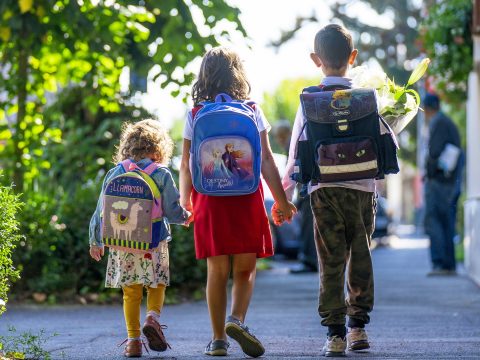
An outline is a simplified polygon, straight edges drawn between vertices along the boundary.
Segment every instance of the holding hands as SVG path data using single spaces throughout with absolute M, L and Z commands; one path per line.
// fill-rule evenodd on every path
M 185 197 L 183 197 L 181 193 L 180 198 L 180 206 L 186 210 L 188 214 L 188 217 L 184 224 L 187 228 L 193 221 L 194 223 L 194 216 L 192 203 L 190 197 L 191 196 Z
M 282 224 L 284 221 L 291 222 L 293 215 L 297 214 L 297 209 L 293 203 L 287 201 L 287 202 L 283 203 L 283 204 L 275 202 L 272 207 L 271 211 L 274 224 L 278 226 Z

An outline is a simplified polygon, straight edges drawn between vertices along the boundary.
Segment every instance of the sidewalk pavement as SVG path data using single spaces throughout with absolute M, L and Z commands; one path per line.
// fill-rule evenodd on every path
M 368 353 L 348 353 L 347 357 L 359 359 L 480 359 L 480 288 L 461 271 L 459 276 L 441 277 L 425 277 L 429 269 L 428 243 L 421 239 L 396 239 L 392 240 L 392 247 L 379 247 L 373 251 L 376 301 L 368 330 L 372 346 Z M 247 323 L 264 343 L 266 350 L 263 359 L 319 359 L 326 332 L 321 326 L 317 312 L 318 274 L 289 275 L 284 263 L 276 263 L 272 269 L 258 273 L 256 288 L 247 319 Z M 121 306 L 86 306 L 18 307 L 10 304 L 9 310 L 0 319 L 0 334 L 5 334 L 7 325 L 13 325 L 20 331 L 45 329 L 47 334 L 59 333 L 45 347 L 52 351 L 53 359 L 123 359 L 122 348 L 116 347 L 125 337 Z M 162 321 L 169 326 L 165 333 L 172 349 L 162 353 L 151 352 L 143 357 L 150 359 L 190 359 L 211 358 L 203 355 L 203 350 L 210 337 L 208 310 L 204 301 L 164 307 Z M 241 359 L 245 358 L 238 345 L 233 343 L 230 349 L 228 359 Z

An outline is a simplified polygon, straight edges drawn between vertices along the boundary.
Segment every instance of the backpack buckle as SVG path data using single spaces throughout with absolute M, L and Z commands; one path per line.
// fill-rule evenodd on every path
M 341 120 L 337 120 L 336 127 L 336 129 L 340 132 L 344 132 L 349 130 L 349 126 L 348 121 L 347 119 L 339 119 Z

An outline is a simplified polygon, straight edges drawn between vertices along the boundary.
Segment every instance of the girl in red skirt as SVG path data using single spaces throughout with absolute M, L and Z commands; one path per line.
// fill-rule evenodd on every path
M 193 86 L 192 95 L 195 108 L 189 113 L 184 132 L 183 153 L 180 174 L 180 204 L 194 214 L 194 234 L 197 259 L 207 259 L 208 274 L 206 292 L 213 333 L 212 339 L 203 352 L 208 355 L 227 355 L 228 344 L 227 335 L 236 340 L 247 355 L 254 357 L 261 356 L 265 350 L 261 343 L 244 324 L 246 314 L 253 290 L 256 272 L 256 258 L 273 256 L 273 248 L 268 219 L 264 204 L 262 184 L 253 194 L 237 196 L 211 196 L 200 194 L 193 188 L 190 167 L 190 150 L 193 133 L 194 115 L 203 101 L 214 101 L 217 94 L 225 93 L 237 100 L 248 100 L 250 88 L 241 60 L 237 54 L 231 50 L 223 47 L 217 47 L 208 51 L 203 59 L 197 80 Z M 270 127 L 261 109 L 255 104 L 254 109 L 261 141 L 261 172 L 278 205 L 278 210 L 288 221 L 296 211 L 295 206 L 287 201 L 272 154 L 267 135 Z M 232 299 L 231 313 L 226 322 L 227 284 L 231 269 L 233 276 Z M 229 171 L 228 167 L 222 170 L 219 166 L 217 171 Z M 234 149 L 221 149 L 226 152 Z

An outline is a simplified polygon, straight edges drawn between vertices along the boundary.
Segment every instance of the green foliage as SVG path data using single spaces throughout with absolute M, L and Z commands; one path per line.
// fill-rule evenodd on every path
M 341 23 L 353 34 L 355 46 L 359 51 L 357 61 L 361 64 L 372 58 L 376 59 L 388 75 L 393 78 L 399 83 L 407 83 L 409 68 L 407 61 L 417 58 L 420 54 L 420 49 L 415 45 L 418 35 L 417 19 L 421 19 L 421 2 L 413 0 L 400 1 L 396 0 L 366 0 L 354 1 L 336 0 L 331 2 L 330 7 L 332 14 L 331 21 Z M 280 39 L 271 43 L 273 47 L 278 47 L 291 40 L 302 27 L 304 22 L 316 22 L 324 27 L 324 17 L 315 14 L 306 18 L 297 18 L 295 28 L 283 31 Z M 359 12 L 370 15 L 368 16 L 359 16 Z M 312 43 L 314 35 L 312 34 Z
M 86 0 L 5 0 L 0 2 L 0 68 L 2 75 L 0 94 L 8 95 L 0 98 L 0 166 L 6 174 L 2 181 L 15 182 L 15 191 L 22 192 L 26 210 L 19 216 L 21 231 L 27 236 L 14 253 L 14 261 L 25 276 L 15 284 L 14 290 L 19 297 L 29 296 L 36 292 L 46 294 L 49 302 L 103 289 L 105 261 L 98 263 L 91 260 L 88 253 L 88 224 L 95 207 L 103 176 L 108 168 L 124 121 L 133 121 L 152 116 L 139 106 L 133 95 L 136 89 L 132 86 L 127 95 L 120 92 L 119 75 L 126 66 L 138 77 L 154 76 L 157 85 L 170 90 L 177 96 L 181 88 L 191 83 L 193 76 L 187 65 L 211 46 L 217 46 L 219 38 L 228 38 L 232 32 L 246 33 L 238 20 L 239 10 L 225 1 L 193 0 L 151 0 L 133 5 L 132 1 L 120 0 L 113 2 Z M 173 242 L 178 281 L 175 286 L 191 286 L 202 277 L 203 272 L 194 259 L 191 232 L 180 230 L 178 246 Z
M 272 93 L 265 93 L 262 103 L 262 108 L 269 122 L 273 124 L 279 120 L 288 120 L 292 125 L 297 111 L 300 104 L 299 96 L 303 89 L 309 86 L 317 85 L 321 82 L 318 80 L 306 78 L 298 78 L 294 79 L 284 79 Z
M 19 230 L 19 222 L 17 218 L 18 212 L 21 206 L 19 199 L 19 196 L 13 194 L 12 188 L 0 186 L 0 245 L 0 315 L 6 310 L 7 294 L 10 288 L 10 282 L 19 278 L 19 271 L 13 267 L 12 258 L 12 253 L 21 238 Z
M 15 254 L 15 260 L 22 272 L 22 279 L 15 285 L 15 291 L 28 295 L 34 292 L 56 294 L 61 298 L 69 298 L 78 293 L 82 286 L 88 286 L 100 290 L 105 264 L 97 264 L 90 260 L 88 252 L 88 224 L 92 213 L 95 208 L 98 195 L 98 185 L 93 183 L 79 188 L 67 195 L 54 198 L 47 195 L 37 194 L 29 197 L 22 218 L 22 230 L 28 240 L 24 246 L 18 248 Z
M 4 356 L 8 359 L 35 359 L 50 360 L 51 356 L 50 352 L 45 350 L 43 347 L 48 340 L 57 335 L 57 333 L 47 337 L 44 330 L 40 330 L 38 334 L 33 334 L 31 331 L 18 334 L 14 327 L 9 327 L 9 331 L 12 335 L 4 336 L 0 336 L 0 356 Z
M 460 104 L 466 101 L 467 82 L 468 76 L 473 66 L 473 45 L 471 31 L 472 7 L 474 3 L 470 0 L 452 0 L 450 1 L 436 1 L 434 5 L 429 7 L 427 17 L 422 21 L 421 36 L 426 53 L 432 60 L 430 72 L 433 76 L 433 87 L 443 96 L 443 100 L 456 104 Z
M 50 144 L 43 149 L 40 158 L 50 161 L 50 169 L 41 171 L 39 176 L 33 182 L 33 187 L 42 191 L 29 192 L 24 195 L 25 210 L 21 215 L 22 233 L 26 235 L 28 241 L 15 252 L 15 260 L 24 275 L 14 288 L 15 292 L 27 295 L 36 292 L 49 294 L 58 298 L 70 298 L 85 287 L 99 291 L 103 282 L 104 263 L 98 264 L 91 261 L 88 255 L 88 225 L 97 201 L 103 174 L 112 166 L 111 160 L 115 147 L 118 143 L 121 126 L 125 119 L 133 120 L 150 116 L 143 110 L 131 106 L 121 105 L 120 112 L 108 113 L 100 110 L 93 115 L 79 99 L 83 97 L 84 87 L 70 87 L 60 94 L 56 102 L 45 109 L 44 116 L 49 127 L 57 129 L 61 134 L 61 141 Z
M 244 35 L 244 29 L 238 21 L 239 10 L 223 1 L 216 2 L 199 0 L 148 1 L 148 5 L 133 5 L 130 1 L 122 0 L 111 3 L 102 1 L 38 0 L 33 1 L 5 0 L 0 3 L 0 59 L 3 80 L 0 84 L 0 93 L 8 94 L 7 98 L 0 101 L 0 150 L 6 155 L 2 160 L 7 178 L 13 178 L 18 191 L 26 192 L 32 189 L 34 179 L 39 176 L 42 169 L 49 169 L 51 162 L 41 158 L 43 148 L 53 142 L 61 142 L 61 131 L 46 125 L 43 110 L 51 94 L 77 83 L 85 90 L 77 100 L 91 113 L 120 111 L 123 100 L 121 96 L 119 79 L 122 69 L 126 66 L 137 75 L 144 78 L 153 67 L 161 87 L 170 86 L 174 94 L 178 94 L 180 87 L 191 83 L 194 75 L 185 69 L 192 60 L 203 54 L 206 46 L 217 44 L 217 35 L 228 37 L 231 22 Z
M 173 288 L 181 288 L 189 290 L 195 290 L 203 286 L 206 280 L 206 261 L 198 261 L 195 257 L 195 250 L 193 236 L 193 225 L 188 228 L 181 226 L 172 226 L 172 240 L 169 247 L 170 259 L 171 284 Z
M 420 50 L 416 44 L 418 33 L 417 21 L 421 18 L 421 9 L 422 3 L 414 0 L 399 1 L 395 0 L 363 0 L 362 3 L 366 11 L 372 11 L 372 17 L 378 16 L 391 20 L 391 27 L 376 19 L 364 23 L 365 17 L 359 17 L 357 12 L 352 9 L 349 2 L 337 1 L 333 7 L 334 19 L 342 21 L 347 28 L 353 32 L 355 44 L 359 51 L 358 59 L 360 63 L 365 62 L 372 58 L 376 59 L 388 75 L 398 83 L 407 83 L 408 77 L 411 70 L 407 62 L 420 56 Z
M 71 87 L 60 94 L 56 102 L 45 110 L 45 117 L 48 121 L 48 126 L 59 130 L 62 134 L 61 142 L 51 144 L 44 149 L 42 158 L 50 161 L 50 169 L 46 171 L 35 181 L 35 185 L 47 193 L 59 195 L 62 191 L 68 193 L 75 190 L 78 186 L 83 186 L 94 181 L 99 183 L 104 172 L 112 166 L 112 156 L 116 146 L 119 142 L 120 133 L 122 124 L 126 121 L 134 122 L 146 118 L 150 118 L 154 116 L 143 109 L 132 105 L 122 104 L 119 111 L 112 113 L 100 111 L 94 114 L 82 103 L 77 100 L 83 97 L 84 89 L 80 87 Z

